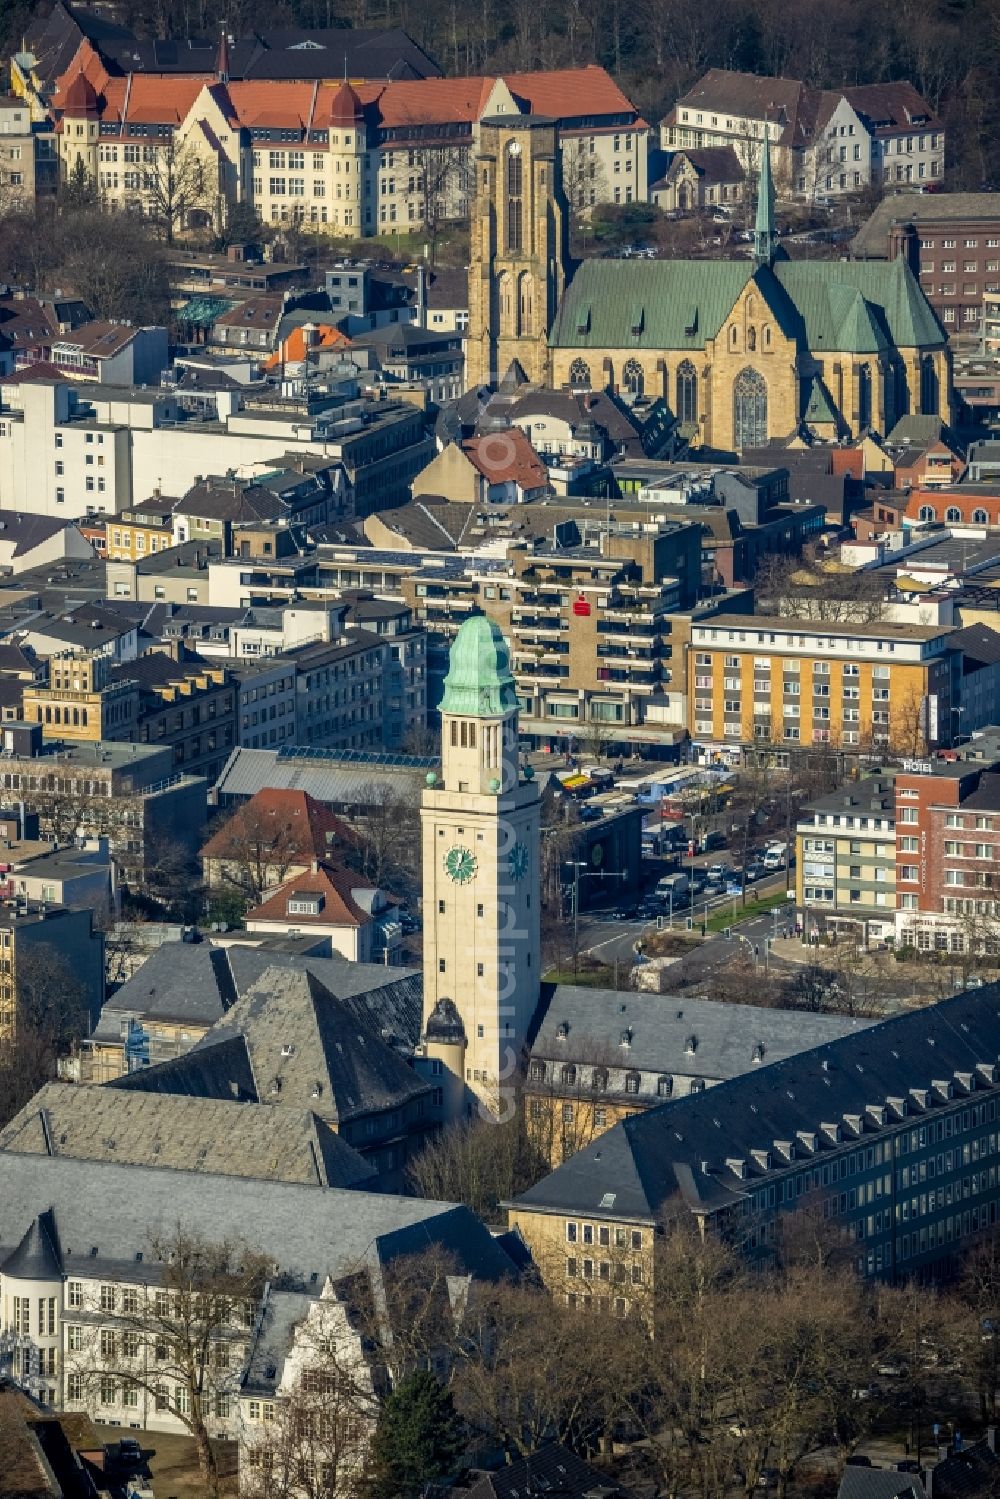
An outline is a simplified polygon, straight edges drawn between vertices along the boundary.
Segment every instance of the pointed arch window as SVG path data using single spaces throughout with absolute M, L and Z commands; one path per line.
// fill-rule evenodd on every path
M 626 361 L 623 370 L 623 383 L 627 391 L 634 396 L 638 397 L 643 394 L 644 382 L 644 376 L 641 364 L 635 358 L 631 358 Z
M 872 414 L 872 385 L 870 367 L 865 363 L 859 368 L 858 377 L 858 413 L 859 427 L 863 429 L 871 426 Z
M 747 334 L 747 349 L 752 352 L 756 350 L 756 331 L 755 327 L 751 325 L 748 329 Z
M 523 163 L 518 142 L 511 142 L 509 146 L 506 167 L 506 236 L 508 252 L 519 252 L 523 247 Z
M 694 425 L 697 421 L 697 376 L 694 365 L 688 360 L 684 360 L 678 367 L 676 375 L 676 415 L 681 424 Z
M 744 368 L 734 381 L 734 422 L 735 446 L 740 449 L 762 445 L 767 440 L 767 388 L 765 380 L 758 372 L 750 368 Z
M 937 372 L 932 355 L 925 355 L 921 362 L 920 381 L 921 414 L 934 415 L 938 414 L 939 396 L 939 388 Z
M 577 358 L 572 363 L 569 370 L 569 381 L 572 388 L 576 390 L 591 388 L 591 374 L 589 366 L 583 359 Z

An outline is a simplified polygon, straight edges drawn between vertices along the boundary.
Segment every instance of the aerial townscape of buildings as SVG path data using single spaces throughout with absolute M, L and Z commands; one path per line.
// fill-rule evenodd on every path
M 507 68 L 469 36 L 435 61 L 425 25 L 235 25 L 192 36 L 129 5 L 55 2 L 5 22 L 0 101 L 0 1498 L 431 1499 L 753 1494 L 870 1499 L 983 1499 L 997 1493 L 1000 1143 L 1000 192 L 967 190 L 968 125 L 927 60 L 860 83 L 776 73 L 683 63 L 667 109 L 621 64 Z M 649 70 L 665 52 L 651 6 Z

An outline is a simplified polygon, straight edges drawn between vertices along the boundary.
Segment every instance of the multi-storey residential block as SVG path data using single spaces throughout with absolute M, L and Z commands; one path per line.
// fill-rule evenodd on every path
M 113 76 L 86 43 L 61 81 L 53 103 L 63 176 L 83 171 L 110 201 L 178 224 L 221 223 L 236 203 L 249 203 L 266 222 L 297 222 L 356 237 L 469 214 L 471 157 L 484 117 L 538 115 L 558 121 L 561 150 L 579 205 L 646 200 L 646 123 L 601 67 L 455 79 L 422 79 L 358 85 L 331 80 L 303 83 L 230 80 L 227 60 L 220 54 L 213 74 L 169 79 L 152 74 Z
M 14 96 L 0 95 L 0 204 L 4 210 L 33 205 L 37 199 L 53 196 L 58 186 L 58 161 L 56 136 L 47 122 L 34 123 L 29 106 L 23 100 Z
M 712 69 L 677 102 L 661 126 L 663 148 L 732 147 L 746 172 L 755 173 L 763 141 L 771 142 L 779 192 L 816 199 L 856 192 L 871 183 L 882 185 L 940 181 L 944 175 L 945 127 L 911 83 L 897 82 L 823 91 L 794 80 Z
M 949 629 L 923 625 L 818 623 L 760 616 L 729 616 L 692 624 L 688 666 L 689 732 L 698 745 L 831 745 L 853 750 L 881 744 L 915 756 L 930 747 L 950 744 L 956 730 L 952 715 L 960 700 L 961 653 L 949 648 Z
M 510 1224 L 519 1228 L 549 1286 L 572 1300 L 625 1313 L 641 1309 L 655 1275 L 654 1246 L 675 1213 L 690 1214 L 701 1232 L 719 1232 L 759 1260 L 772 1254 L 784 1216 L 803 1208 L 823 1215 L 852 1245 L 858 1274 L 894 1281 L 952 1262 L 975 1235 L 997 1221 L 998 1104 L 1000 1031 L 995 984 L 910 1012 L 627 1118 L 604 1135 L 599 1152 L 581 1150 L 510 1204 Z
M 865 942 L 883 940 L 895 933 L 897 852 L 895 795 L 892 775 L 876 775 L 851 784 L 811 804 L 801 816 L 796 829 L 796 896 L 807 935 L 819 925 L 835 930 L 842 925 L 855 929 Z
M 855 259 L 904 259 L 919 279 L 920 286 L 949 334 L 989 335 L 988 325 L 984 325 L 984 306 L 1000 292 L 1000 206 L 997 193 L 968 193 L 926 194 L 910 192 L 886 197 L 860 229 L 850 248 Z

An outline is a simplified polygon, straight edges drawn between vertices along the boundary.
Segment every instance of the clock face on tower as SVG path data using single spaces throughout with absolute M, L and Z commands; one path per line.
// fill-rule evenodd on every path
M 447 875 L 452 881 L 462 884 L 467 883 L 475 876 L 477 869 L 477 861 L 471 850 L 459 845 L 454 845 L 446 853 L 444 859 L 444 868 Z
M 508 858 L 508 867 L 511 877 L 516 881 L 520 881 L 528 871 L 528 851 L 526 845 L 519 841 L 511 848 Z

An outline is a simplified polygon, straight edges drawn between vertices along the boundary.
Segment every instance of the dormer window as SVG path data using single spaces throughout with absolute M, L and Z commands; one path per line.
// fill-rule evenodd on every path
M 319 916 L 323 908 L 324 898 L 321 893 L 301 893 L 287 898 L 287 914 L 302 916 Z

